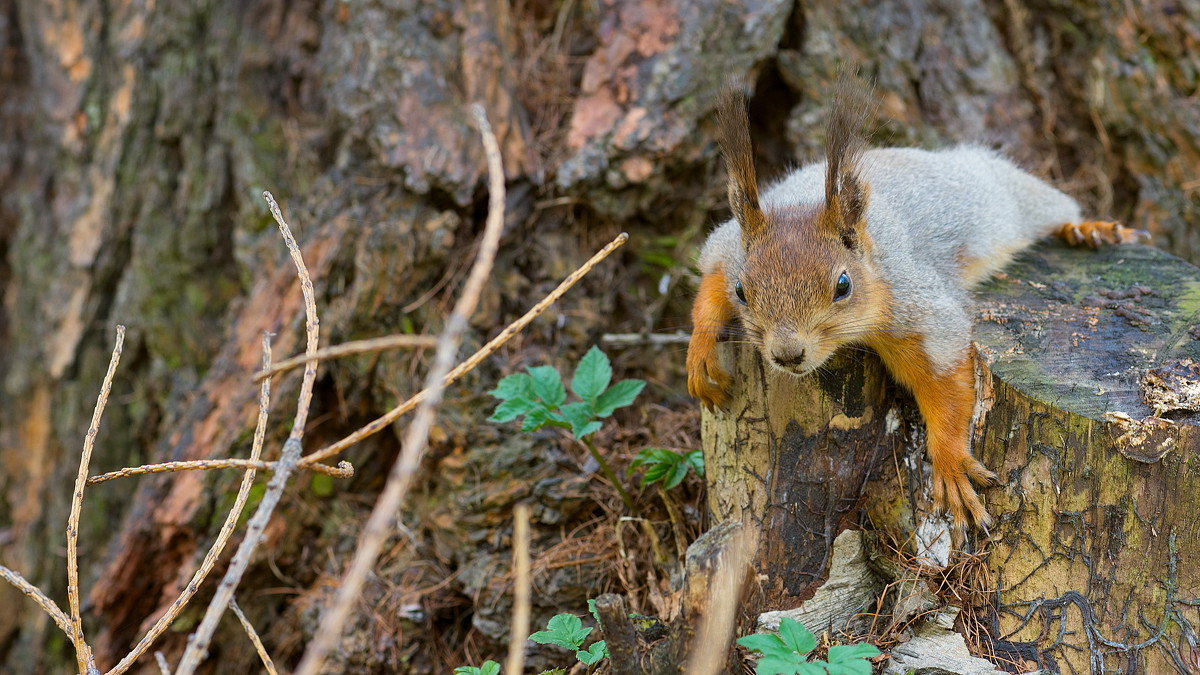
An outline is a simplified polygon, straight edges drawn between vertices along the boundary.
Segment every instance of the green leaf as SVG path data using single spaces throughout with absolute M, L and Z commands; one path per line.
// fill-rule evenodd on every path
M 868 659 L 878 656 L 881 652 L 875 647 L 867 643 L 859 643 L 851 645 L 842 645 L 830 647 L 828 654 L 828 672 L 832 675 L 871 675 L 872 666 Z
M 501 402 L 497 407 L 488 421 L 498 423 L 502 423 L 510 421 L 521 415 L 528 413 L 534 406 L 541 407 L 541 404 L 529 398 L 519 397 L 515 397 Z
M 586 636 L 591 632 L 593 628 L 583 628 L 580 618 L 572 614 L 564 613 L 553 616 L 548 622 L 546 631 L 539 631 L 531 635 L 529 638 L 540 644 L 554 644 L 569 649 L 576 650 L 580 649 Z
M 593 420 L 589 404 L 582 402 L 576 402 L 564 406 L 560 409 L 563 417 L 569 424 L 576 439 L 580 439 L 589 434 L 601 428 L 601 424 Z
M 803 662 L 803 657 L 799 657 L 802 661 L 794 666 L 793 672 L 797 675 L 826 675 L 825 663 L 819 660 L 809 663 Z
M 472 666 L 459 666 L 454 669 L 453 675 L 481 675 L 481 668 Z
M 506 400 L 520 397 L 532 400 L 536 397 L 533 386 L 533 381 L 530 375 L 523 373 L 517 373 L 501 379 L 496 388 L 488 393 L 495 398 Z
M 755 671 L 757 675 L 793 675 L 800 672 L 799 668 L 806 665 L 799 656 L 793 653 L 788 656 L 781 656 L 772 654 L 764 656 L 757 662 Z
M 527 412 L 522 424 L 522 431 L 528 433 L 534 431 L 554 422 L 555 421 L 551 413 L 539 403 Z
M 645 382 L 637 379 L 629 379 L 618 382 L 599 396 L 595 404 L 595 415 L 600 418 L 609 417 L 617 408 L 630 405 L 645 386 Z
M 598 641 L 589 647 L 588 651 L 577 651 L 576 654 L 578 660 L 584 664 L 590 666 L 595 664 L 607 657 L 607 650 L 605 641 Z
M 684 461 L 687 462 L 700 477 L 704 477 L 704 461 L 703 452 L 700 450 L 694 450 L 684 454 Z
M 671 472 L 664 482 L 663 488 L 669 490 L 679 485 L 686 476 L 689 470 L 689 465 L 681 461 L 673 467 Z
M 758 633 L 745 636 L 735 642 L 753 652 L 759 652 L 764 654 L 776 652 L 787 649 L 778 635 L 767 633 Z
M 589 612 L 594 619 L 598 626 L 600 625 L 600 621 L 597 609 L 596 608 L 596 601 L 593 599 L 589 599 L 587 602 Z
M 540 366 L 528 368 L 532 381 L 532 385 L 536 396 L 549 405 L 555 407 L 562 405 L 565 401 L 566 395 L 558 370 L 550 366 Z
M 577 367 L 571 383 L 572 391 L 591 406 L 599 395 L 605 391 L 611 381 L 612 371 L 609 359 L 597 346 L 593 346 L 580 361 Z
M 779 631 L 780 637 L 786 646 L 800 654 L 806 654 L 816 647 L 816 640 L 812 633 L 799 622 L 788 617 L 784 617 L 780 622 Z
M 480 667 L 480 675 L 499 675 L 500 671 L 500 665 L 494 661 L 488 660 Z

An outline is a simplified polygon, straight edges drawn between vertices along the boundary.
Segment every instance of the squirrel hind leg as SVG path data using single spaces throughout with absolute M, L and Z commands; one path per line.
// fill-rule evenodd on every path
M 1116 245 L 1128 243 L 1151 243 L 1151 235 L 1145 230 L 1129 228 L 1117 222 L 1101 221 L 1086 221 L 1078 223 L 1066 223 L 1059 229 L 1057 236 L 1070 246 L 1077 246 L 1085 244 L 1094 249 L 1098 249 L 1102 244 Z

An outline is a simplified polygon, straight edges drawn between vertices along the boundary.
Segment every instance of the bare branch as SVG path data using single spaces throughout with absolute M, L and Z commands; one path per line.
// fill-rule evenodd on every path
M 311 360 L 326 360 L 351 355 L 397 348 L 430 348 L 436 346 L 436 336 L 399 334 L 343 343 L 321 349 L 311 355 L 300 355 L 280 362 L 265 373 L 260 373 L 255 376 L 256 382 L 265 377 L 271 377 L 304 364 Z
M 230 562 L 229 567 L 208 607 L 199 627 L 192 635 L 177 671 L 177 675 L 192 675 L 204 656 L 213 634 L 262 537 L 266 527 L 301 454 L 301 444 L 312 396 L 317 367 L 316 360 L 306 363 L 292 429 L 262 500 L 248 524 L 246 534 Z M 302 290 L 306 313 L 306 354 L 313 354 L 318 348 L 319 326 L 312 282 L 298 246 L 273 197 L 269 192 L 263 192 L 296 267 Z
M 333 605 L 325 614 L 296 671 L 298 675 L 317 675 L 330 648 L 340 640 L 349 613 L 393 523 L 424 452 L 435 416 L 436 407 L 441 399 L 448 374 L 494 262 L 503 228 L 505 196 L 504 177 L 499 148 L 482 107 L 476 104 L 471 107 L 483 139 L 488 163 L 490 200 L 483 238 L 468 278 L 439 338 L 435 358 L 425 383 L 426 396 L 405 435 L 401 455 L 393 466 L 383 491 L 365 526 L 353 559 L 343 578 Z
M 44 594 L 41 590 L 25 579 L 19 573 L 0 564 L 0 577 L 10 583 L 36 602 L 54 621 L 64 632 L 69 639 L 74 639 L 72 625 L 70 619 L 57 605 L 54 601 Z
M 177 461 L 133 467 L 128 467 L 89 478 L 87 482 L 88 486 L 98 485 L 115 479 L 140 475 L 195 470 L 238 469 L 250 469 L 268 471 L 274 471 L 276 462 L 262 460 L 226 458 L 222 459 Z M 351 478 L 354 474 L 353 466 L 347 461 L 343 460 L 335 467 L 319 463 L 301 467 L 306 470 L 338 478 Z
M 443 384 L 449 385 L 476 367 L 556 302 L 599 263 L 628 240 L 628 234 L 621 233 L 580 267 L 569 275 L 552 291 L 522 316 L 503 329 L 500 333 L 471 356 L 447 374 Z M 302 467 L 331 458 L 351 446 L 379 432 L 424 401 L 430 392 L 427 388 L 343 439 L 304 457 L 299 463 Z
M 257 633 L 237 603 L 235 598 L 231 598 L 229 606 L 238 618 L 260 657 L 269 675 L 279 675 L 274 664 Z
M 155 658 L 160 670 L 161 675 L 171 675 L 170 667 L 164 655 L 161 651 L 155 651 Z
M 235 500 L 215 541 L 190 581 L 180 595 L 156 622 L 130 653 L 126 655 L 108 675 L 121 675 L 144 653 L 180 613 L 194 595 L 213 568 L 229 539 L 240 517 L 257 472 L 252 467 L 244 475 Z M 261 384 L 259 411 L 249 461 L 258 462 L 264 442 L 270 399 L 270 382 L 268 378 Z M 270 333 L 264 330 L 262 338 L 262 367 L 265 372 L 271 366 L 271 352 Z
M 531 605 L 530 554 L 529 505 L 523 502 L 514 505 L 513 548 L 515 581 L 509 650 L 504 673 L 522 673 L 524 668 L 525 646 L 529 633 Z
M 80 594 L 78 574 L 78 559 L 77 542 L 82 503 L 92 453 L 101 418 L 109 396 L 116 367 L 120 359 L 125 331 L 125 327 L 119 324 L 116 328 L 116 340 L 107 370 L 84 443 L 73 494 L 67 529 L 67 558 L 68 592 L 72 630 L 72 641 L 75 645 L 77 662 L 81 673 L 95 668 L 94 657 L 84 637 L 80 612 Z

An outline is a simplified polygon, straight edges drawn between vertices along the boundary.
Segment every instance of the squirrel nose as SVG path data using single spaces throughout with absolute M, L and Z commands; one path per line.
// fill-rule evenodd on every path
M 805 350 L 801 349 L 798 353 L 786 353 L 774 352 L 772 356 L 777 364 L 785 368 L 797 368 L 801 366 L 805 359 Z

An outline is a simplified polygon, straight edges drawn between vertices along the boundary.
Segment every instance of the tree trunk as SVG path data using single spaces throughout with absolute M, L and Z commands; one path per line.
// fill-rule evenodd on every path
M 985 605 L 968 606 L 998 640 L 980 646 L 1001 655 L 1015 642 L 1036 642 L 1038 661 L 1079 672 L 1188 672 L 1183 664 L 1197 665 L 1196 632 L 1200 617 L 1200 521 L 1193 517 L 1200 505 L 1200 269 L 1144 246 L 1123 246 L 1092 253 L 1049 243 L 1038 247 L 981 290 L 975 336 L 980 355 L 975 454 L 1004 481 L 1002 486 L 981 491 L 997 524 L 973 542 L 992 572 Z M 931 517 L 923 443 L 908 443 L 899 421 L 918 419 L 908 398 L 887 382 L 875 356 L 846 356 L 824 377 L 800 380 L 767 372 L 752 347 L 733 348 L 738 382 L 730 414 L 704 414 L 710 509 L 716 519 L 762 524 L 756 571 L 765 578 L 762 609 L 788 609 L 811 597 L 825 576 L 834 536 L 855 523 L 855 504 L 866 506 L 868 526 L 913 538 L 910 552 L 948 563 L 941 519 Z M 907 437 L 920 440 L 919 424 Z

